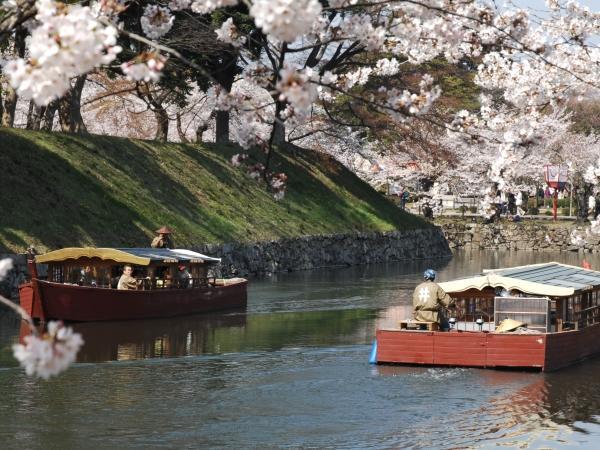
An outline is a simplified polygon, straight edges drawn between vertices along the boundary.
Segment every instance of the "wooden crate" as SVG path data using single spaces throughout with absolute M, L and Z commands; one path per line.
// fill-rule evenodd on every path
M 425 326 L 426 331 L 439 331 L 439 324 L 436 322 L 420 321 L 408 319 L 409 320 L 402 320 L 399 322 L 401 331 L 403 329 L 409 330 L 410 329 L 417 329 L 417 330 L 421 329 L 421 326 Z

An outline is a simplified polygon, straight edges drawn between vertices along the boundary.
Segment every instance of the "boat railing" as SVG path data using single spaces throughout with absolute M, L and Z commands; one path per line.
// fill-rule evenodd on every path
M 139 290 L 170 289 L 197 288 L 204 288 L 218 285 L 216 277 L 210 277 L 188 278 L 182 279 L 156 278 L 152 279 L 147 277 L 142 278 L 136 278 L 137 284 Z M 92 283 L 83 283 L 81 282 L 75 283 L 64 282 L 60 284 L 69 285 L 109 289 L 117 287 L 118 277 L 116 277 L 110 282 L 106 282 L 106 283 L 93 281 Z
M 145 290 L 164 289 L 174 289 L 197 288 L 205 288 L 211 286 L 215 286 L 216 282 L 216 277 L 200 277 L 198 278 L 183 278 L 179 279 L 159 278 L 149 279 L 151 278 L 137 278 L 139 289 Z
M 457 322 L 462 323 L 466 326 L 468 324 L 472 324 L 470 328 L 477 329 L 476 324 L 478 319 L 482 319 L 485 323 L 492 324 L 494 321 L 494 298 L 467 298 L 463 297 L 461 298 L 455 298 L 455 309 L 448 311 L 450 315 L 456 318 Z
M 600 323 L 600 305 L 596 305 L 581 310 L 573 312 L 573 322 L 577 328 L 581 328 L 599 323 Z

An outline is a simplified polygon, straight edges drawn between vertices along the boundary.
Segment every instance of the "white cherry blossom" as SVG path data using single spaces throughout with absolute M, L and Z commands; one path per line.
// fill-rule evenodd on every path
M 196 0 L 191 3 L 191 10 L 196 13 L 201 14 L 207 14 L 219 8 L 223 7 L 234 6 L 238 4 L 238 0 Z
M 71 327 L 67 327 L 61 322 L 52 321 L 48 323 L 48 331 L 40 337 L 33 334 L 23 337 L 24 344 L 15 344 L 13 347 L 14 356 L 25 369 L 27 375 L 34 375 L 42 378 L 47 379 L 60 373 L 67 369 L 69 365 L 75 361 L 77 353 L 84 342 L 79 333 L 74 333 Z
M 122 64 L 121 69 L 128 79 L 136 81 L 155 82 L 160 79 L 162 69 L 164 68 L 165 58 L 157 53 L 150 53 L 146 54 L 143 54 L 139 57 L 131 61 Z
M 4 68 L 12 85 L 20 96 L 33 99 L 38 105 L 43 105 L 60 96 L 70 87 L 70 78 L 85 73 L 100 65 L 110 63 L 121 50 L 116 44 L 117 30 L 113 27 L 100 23 L 95 16 L 90 7 L 77 5 L 57 7 L 56 3 L 51 0 L 40 0 L 36 3 L 38 12 L 36 18 L 41 24 L 33 30 L 28 44 L 29 56 L 28 60 L 18 59 L 9 62 Z
M 174 16 L 171 15 L 169 9 L 155 5 L 149 5 L 144 9 L 144 13 L 140 20 L 140 22 L 143 32 L 151 39 L 157 39 L 169 32 L 172 27 L 174 20 Z
M 398 73 L 400 69 L 400 64 L 396 58 L 387 59 L 389 58 L 385 58 L 377 61 L 376 65 L 374 70 L 377 75 L 386 76 L 390 76 L 394 75 Z
M 241 35 L 233 22 L 233 19 L 230 17 L 223 23 L 219 29 L 215 30 L 215 32 L 217 35 L 217 39 L 225 43 L 231 44 L 235 47 L 240 47 L 246 42 L 246 37 Z
M 177 11 L 184 10 L 190 7 L 191 1 L 192 0 L 170 0 L 168 4 L 169 9 L 172 11 Z
M 320 16 L 322 8 L 319 0 L 254 0 L 250 9 L 250 13 L 254 20 L 257 26 L 261 28 L 263 32 L 279 40 L 290 43 L 294 41 L 298 38 L 310 32 L 313 24 Z
M 13 260 L 10 258 L 5 258 L 1 260 L 0 261 L 0 280 L 4 279 L 8 273 L 13 267 Z
M 231 160 L 231 164 L 235 167 L 239 167 L 242 163 L 243 161 L 247 159 L 247 154 L 236 154 L 232 156 Z
M 306 113 L 318 96 L 316 86 L 311 80 L 314 76 L 310 69 L 300 70 L 292 66 L 286 66 L 280 72 L 280 78 L 276 85 L 277 90 L 280 92 L 280 99 L 288 101 L 293 106 L 296 113 L 301 114 Z

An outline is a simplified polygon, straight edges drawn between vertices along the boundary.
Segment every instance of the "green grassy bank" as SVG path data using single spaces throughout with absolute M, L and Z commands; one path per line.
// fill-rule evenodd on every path
M 240 150 L 233 146 L 167 144 L 101 136 L 84 136 L 26 131 L 0 128 L 0 252 L 23 252 L 30 243 L 42 251 L 68 246 L 90 245 L 99 246 L 147 246 L 155 229 L 165 224 L 175 230 L 174 241 L 180 247 L 210 242 L 257 241 L 304 235 L 407 229 L 427 226 L 422 220 L 401 211 L 333 159 L 310 151 L 298 150 L 296 155 L 284 154 L 275 158 L 273 169 L 285 172 L 289 177 L 286 198 L 276 202 L 261 184 L 250 178 L 242 168 L 233 167 L 228 160 Z

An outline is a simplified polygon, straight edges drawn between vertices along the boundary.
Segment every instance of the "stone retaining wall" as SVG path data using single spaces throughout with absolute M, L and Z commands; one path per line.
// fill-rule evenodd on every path
M 439 225 L 442 229 L 450 247 L 454 250 L 458 249 L 473 250 L 485 249 L 490 250 L 522 250 L 545 251 L 578 251 L 592 253 L 600 252 L 600 236 L 587 237 L 587 244 L 582 247 L 576 246 L 571 243 L 571 232 L 576 229 L 584 230 L 584 227 L 578 227 L 574 224 L 570 225 L 562 223 L 556 224 L 552 223 L 544 224 L 534 223 L 525 221 L 516 223 L 509 222 L 488 224 L 471 223 L 458 220 L 453 222 L 446 222 Z
M 451 251 L 441 229 L 436 226 L 424 229 L 378 233 L 362 233 L 320 236 L 310 236 L 247 244 L 238 243 L 205 245 L 192 248 L 200 253 L 222 258 L 221 276 L 241 276 L 245 277 L 269 273 L 312 269 L 326 267 L 345 266 L 403 260 L 438 258 L 451 256 Z M 26 259 L 24 255 L 3 255 L 14 257 L 16 267 L 4 282 L 0 283 L 0 292 L 14 296 L 18 294 L 18 286 L 27 276 Z
M 194 249 L 202 253 L 222 258 L 222 271 L 225 276 L 245 276 L 258 274 L 312 269 L 326 267 L 357 265 L 390 261 L 447 257 L 452 254 L 441 230 L 435 226 L 426 229 L 380 233 L 365 233 L 319 236 L 310 236 L 249 244 L 222 244 L 202 246 Z

